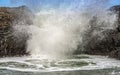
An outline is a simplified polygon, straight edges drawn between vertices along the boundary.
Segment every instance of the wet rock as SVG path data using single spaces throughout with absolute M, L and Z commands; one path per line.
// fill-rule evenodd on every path
M 9 56 L 19 56 L 29 54 L 26 51 L 26 43 L 28 36 L 29 35 L 23 34 L 18 34 L 20 35 L 19 38 L 13 35 L 14 32 L 13 27 L 16 25 L 28 25 L 32 24 L 32 18 L 33 16 L 31 11 L 25 6 L 20 6 L 22 7 L 15 7 L 11 8 L 7 7 L 0 7 L 0 57 Z M 20 40 L 21 39 L 23 40 Z
M 120 59 L 120 5 L 116 5 L 118 6 L 114 6 L 109 9 L 111 10 L 115 13 L 117 14 L 117 22 L 116 20 L 117 24 L 117 30 L 116 28 L 117 32 L 113 37 L 114 42 L 115 46 L 114 45 L 115 49 L 116 50 L 112 50 L 109 55 L 111 57 L 115 58 Z
M 113 36 L 118 32 L 116 30 L 110 29 L 105 29 L 104 31 L 103 27 L 100 26 L 103 26 L 104 23 L 102 21 L 101 24 L 99 23 L 101 25 L 97 25 L 99 24 L 97 23 L 99 19 L 97 17 L 93 17 L 93 18 L 90 22 L 90 26 L 88 30 L 87 30 L 83 36 L 84 38 L 83 37 L 84 46 L 83 44 L 84 48 L 83 46 L 85 53 L 90 54 L 97 54 L 98 56 L 98 54 L 102 55 L 106 55 L 110 52 L 115 49 L 114 46 L 115 46 Z
M 116 6 L 114 6 L 110 8 L 111 12 L 112 12 L 117 15 L 117 18 L 115 26 L 116 25 L 117 25 L 116 29 L 112 30 L 113 29 L 108 29 L 100 33 L 105 36 L 100 40 L 99 38 L 101 38 L 98 33 L 96 36 L 91 36 L 92 34 L 96 29 L 98 29 L 100 30 L 98 31 L 102 30 L 98 28 L 101 28 L 99 27 L 96 28 L 92 27 L 90 29 L 90 31 L 89 29 L 86 35 L 85 33 L 85 37 L 89 37 L 90 38 L 84 38 L 85 41 L 87 39 L 86 44 L 84 46 L 86 51 L 85 52 L 85 53 L 90 54 L 97 55 L 95 54 L 100 55 L 107 55 L 114 58 L 120 59 L 120 5 Z M 94 21 L 94 17 L 92 22 L 91 20 L 91 24 L 94 25 L 95 23 L 96 18 Z
M 118 6 L 114 6 L 110 8 L 111 11 L 117 15 L 117 29 L 119 33 L 120 31 L 120 5 L 116 5 Z

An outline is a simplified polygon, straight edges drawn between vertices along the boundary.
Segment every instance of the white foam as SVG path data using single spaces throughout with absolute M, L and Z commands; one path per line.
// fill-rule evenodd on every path
M 31 68 L 27 67 L 29 68 L 25 67 L 27 68 L 18 67 L 4 66 L 3 67 L 0 65 L 1 66 L 0 69 L 5 69 L 17 71 L 33 72 L 44 72 L 59 71 L 65 71 L 80 70 L 93 70 L 98 69 L 113 68 L 120 67 L 120 61 L 115 59 L 111 59 L 107 57 L 103 56 L 89 56 L 89 58 L 81 59 L 73 59 L 75 58 L 71 59 L 58 59 L 57 58 L 56 63 L 59 62 L 63 61 L 63 62 L 67 61 L 71 61 L 75 62 L 76 61 L 87 61 L 85 62 L 89 63 L 89 65 L 78 67 L 75 66 L 71 67 L 65 67 L 63 68 L 58 66 L 52 67 L 53 66 L 45 67 L 43 66 L 46 65 L 38 62 L 36 64 L 36 61 L 42 61 L 44 63 L 48 62 L 48 64 L 53 61 L 53 60 L 54 59 L 41 59 L 37 58 L 39 59 L 27 57 L 22 57 L 8 58 L 4 58 L 4 60 L 0 59 L 0 63 L 3 62 L 1 63 L 12 62 L 17 62 L 19 64 L 25 64 L 30 66 L 31 65 L 36 66 L 36 68 Z M 94 63 L 96 64 L 91 64 L 91 62 Z M 28 60 L 30 61 L 25 61 Z M 33 61 L 35 62 L 30 62 Z M 55 58 L 54 60 L 55 61 Z

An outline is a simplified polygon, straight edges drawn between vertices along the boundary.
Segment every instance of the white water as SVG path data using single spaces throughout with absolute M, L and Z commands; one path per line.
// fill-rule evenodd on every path
M 42 59 L 38 58 L 24 57 L 7 58 L 1 58 L 0 61 L 0 69 L 4 69 L 17 71 L 30 72 L 45 72 L 60 71 L 67 71 L 82 70 L 91 70 L 100 69 L 111 68 L 115 68 L 120 67 L 120 62 L 119 60 L 111 59 L 107 57 L 103 56 L 98 56 L 82 55 L 77 55 L 77 57 L 84 56 L 90 57 L 88 58 L 73 58 L 67 59 L 69 58 L 61 59 L 44 59 L 46 58 Z M 77 62 L 87 62 L 88 64 L 89 65 L 85 65 L 80 67 L 80 65 L 75 64 L 71 66 L 69 65 L 73 63 L 72 62 L 76 63 Z M 71 63 L 67 63 L 71 61 L 72 61 Z M 65 63 L 67 64 L 62 64 Z M 11 63 L 12 61 L 12 65 Z M 55 65 L 52 65 L 53 64 Z
M 95 30 L 92 35 L 93 37 L 95 36 L 99 36 L 100 40 L 104 39 L 104 34 L 103 36 L 102 32 L 108 29 L 114 29 L 115 27 L 114 22 L 115 24 L 116 18 L 117 17 L 113 14 L 110 15 L 110 12 L 106 10 L 106 7 L 109 2 L 108 0 L 104 1 L 105 0 L 87 0 L 85 1 L 81 0 L 79 1 L 75 0 L 71 0 L 69 5 L 67 7 L 66 4 L 67 2 L 63 0 L 60 4 L 58 8 L 45 7 L 48 5 L 37 5 L 37 2 L 38 4 L 42 1 L 36 1 L 38 2 L 34 1 L 30 0 L 29 2 L 25 1 L 27 3 L 31 2 L 36 3 L 37 6 L 40 6 L 40 11 L 39 11 L 39 7 L 38 10 L 39 12 L 36 13 L 35 12 L 35 16 L 33 19 L 33 25 L 28 26 L 26 25 L 18 25 L 14 26 L 15 32 L 16 32 L 15 35 L 21 34 L 22 33 L 30 36 L 27 42 L 27 51 L 34 57 L 41 57 L 41 55 L 46 55 L 47 57 L 56 58 L 63 58 L 66 56 L 72 55 L 72 53 L 76 51 L 79 45 L 80 46 L 86 42 L 82 40 L 83 38 L 84 33 L 91 27 L 90 21 L 94 18 L 92 17 L 95 16 L 97 17 L 97 21 L 95 27 L 101 28 L 101 30 Z M 83 49 L 81 46 L 81 50 L 83 50 Z
M 83 1 L 83 6 L 79 6 L 79 2 L 78 1 L 78 5 L 74 0 L 73 1 L 69 7 L 65 7 L 65 9 L 62 3 L 60 6 L 61 7 L 57 9 L 49 8 L 46 7 L 46 9 L 42 8 L 39 12 L 35 13 L 35 18 L 33 18 L 33 25 L 28 26 L 24 25 L 18 25 L 14 27 L 16 31 L 26 33 L 24 34 L 29 34 L 30 38 L 28 39 L 27 46 L 27 51 L 30 52 L 31 56 L 27 57 L 23 57 L 7 58 L 0 59 L 1 60 L 0 62 L 3 62 L 0 68 L 2 69 L 6 69 L 22 71 L 37 71 L 44 72 L 53 71 L 57 71 L 80 70 L 85 70 L 98 69 L 111 68 L 120 67 L 120 61 L 114 59 L 110 59 L 106 57 L 102 56 L 88 56 L 89 58 L 82 59 L 76 58 L 72 58 L 73 55 L 72 54 L 78 47 L 78 45 L 84 44 L 84 41 L 82 41 L 85 30 L 86 31 L 90 28 L 90 24 L 89 21 L 94 17 L 92 16 L 97 16 L 98 20 L 96 24 L 97 27 L 101 27 L 102 29 L 102 31 L 95 31 L 92 35 L 94 36 L 99 35 L 102 40 L 104 36 L 101 32 L 106 30 L 109 29 L 114 29 L 115 27 L 114 23 L 115 23 L 116 17 L 117 16 L 108 14 L 109 12 L 104 9 L 107 1 L 104 2 L 103 0 L 101 1 L 95 2 L 98 0 L 95 0 L 94 4 L 91 3 L 86 6 L 88 7 L 84 7 L 84 3 L 85 4 L 83 0 L 79 0 L 82 1 Z M 81 63 L 81 61 L 89 63 L 88 64 L 88 65 L 83 66 L 77 65 L 76 67 L 76 64 Z M 71 59 L 69 59 L 66 57 L 71 57 Z M 66 64 L 61 64 L 63 63 L 68 63 Z M 90 5 L 90 9 L 89 7 Z M 11 63 L 12 61 L 12 65 Z
M 108 29 L 114 29 L 115 27 L 114 23 L 116 18 L 115 19 L 115 15 L 109 15 L 108 12 L 104 11 L 105 10 L 100 10 L 99 13 L 95 13 L 87 11 L 81 12 L 82 11 L 68 10 L 59 10 L 56 9 L 52 10 L 42 10 L 38 13 L 37 13 L 35 18 L 34 21 L 34 25 L 30 26 L 29 25 L 28 32 L 31 34 L 29 39 L 27 43 L 28 44 L 27 51 L 32 55 L 34 56 L 45 55 L 43 54 L 53 56 L 53 54 L 56 58 L 57 56 L 59 57 L 63 56 L 67 54 L 67 55 L 71 55 L 77 49 L 79 45 L 84 44 L 84 40 L 83 42 L 82 40 L 85 30 L 86 32 L 88 28 L 89 29 L 90 26 L 89 21 L 94 17 L 92 16 L 97 15 L 98 19 L 96 27 L 97 26 L 102 28 L 102 30 L 100 31 L 95 31 L 93 34 L 93 36 L 99 35 L 101 39 L 104 37 L 101 32 Z

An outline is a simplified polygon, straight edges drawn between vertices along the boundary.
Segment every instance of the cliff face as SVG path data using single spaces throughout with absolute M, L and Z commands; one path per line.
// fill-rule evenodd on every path
M 117 29 L 116 27 L 117 32 L 116 33 L 113 37 L 115 50 L 112 50 L 110 54 L 110 57 L 114 57 L 115 58 L 120 59 L 120 5 L 116 5 L 118 6 L 114 6 L 109 9 L 114 12 L 116 15 L 117 13 L 117 22 L 116 20 L 117 24 Z
M 104 39 L 100 40 L 98 40 L 99 38 L 99 36 L 95 36 L 93 37 L 91 36 L 92 32 L 96 30 L 97 28 L 94 29 L 94 27 L 91 27 L 90 31 L 89 29 L 86 35 L 85 33 L 85 37 L 89 37 L 87 39 L 87 41 L 85 45 L 85 49 L 86 49 L 85 53 L 90 54 L 96 55 L 94 54 L 103 55 L 110 55 L 108 56 L 113 57 L 119 59 L 120 59 L 120 5 L 117 6 L 114 6 L 110 8 L 110 11 L 118 16 L 117 17 L 116 24 L 114 25 L 117 25 L 116 29 L 112 30 L 114 29 L 108 29 L 102 32 L 103 36 L 104 34 Z M 90 23 L 92 25 L 94 25 L 96 21 L 94 21 L 98 19 L 96 18 L 95 20 L 93 17 L 93 21 L 92 19 Z M 99 27 L 98 28 L 99 30 Z
M 28 15 L 32 15 L 31 11 L 26 7 L 24 6 L 19 7 L 12 8 L 6 7 L 0 7 L 0 57 L 7 56 L 14 56 L 19 55 L 17 56 L 22 55 L 29 54 L 27 53 L 26 52 L 26 41 L 28 37 L 29 36 L 25 36 L 21 38 L 18 38 L 12 34 L 14 32 L 12 26 L 15 25 L 20 24 L 20 25 L 24 24 L 28 25 L 32 24 L 31 16 Z M 20 36 L 23 36 L 21 33 Z M 21 39 L 23 40 L 20 40 Z

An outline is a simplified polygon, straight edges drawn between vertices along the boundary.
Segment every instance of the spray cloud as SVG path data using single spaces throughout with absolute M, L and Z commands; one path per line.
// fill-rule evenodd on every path
M 97 25 L 103 27 L 103 31 L 104 30 L 111 28 L 111 29 L 114 28 L 115 16 L 116 15 L 108 15 L 108 12 L 106 11 L 106 7 L 109 2 L 108 0 L 85 0 L 70 0 L 70 1 L 67 7 L 66 4 L 67 4 L 67 0 L 62 0 L 57 7 L 58 8 L 53 8 L 49 7 L 46 5 L 39 5 L 43 7 L 42 9 L 40 8 L 39 12 L 35 13 L 35 18 L 33 19 L 34 23 L 33 25 L 29 26 L 27 26 L 25 30 L 30 34 L 30 38 L 28 39 L 27 46 L 27 51 L 33 56 L 47 55 L 52 56 L 60 56 L 60 57 L 64 55 L 71 54 L 76 50 L 77 50 L 78 46 L 79 46 L 85 42 L 81 39 L 83 39 L 83 35 L 86 30 L 89 29 L 90 23 L 89 23 L 92 18 L 93 20 L 93 16 L 97 16 L 98 20 Z M 30 5 L 30 2 L 34 2 L 35 4 L 35 1 L 31 0 L 30 1 L 26 0 L 24 0 L 25 3 L 29 5 Z M 101 31 L 97 31 L 94 33 L 94 36 L 99 33 L 99 35 Z M 41 4 L 42 1 L 38 2 L 36 3 Z M 46 0 L 44 0 L 47 2 L 50 2 Z M 55 0 L 55 2 L 57 1 L 59 0 Z M 101 23 L 105 22 L 104 23 L 104 24 Z M 43 8 L 45 7 L 46 9 Z M 53 1 L 54 3 L 54 0 Z M 102 35 L 101 36 L 102 38 Z

